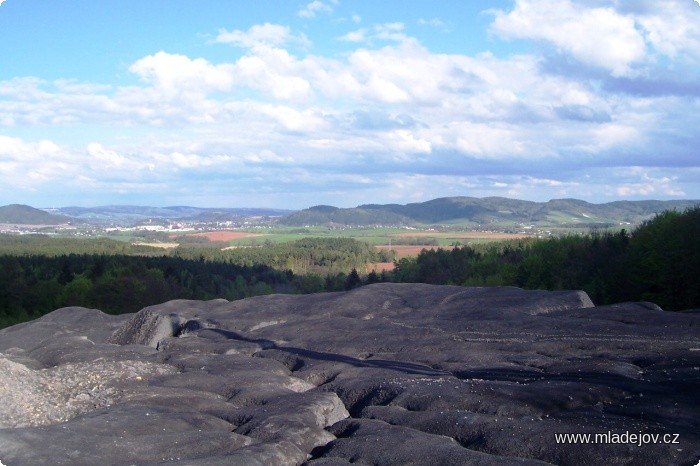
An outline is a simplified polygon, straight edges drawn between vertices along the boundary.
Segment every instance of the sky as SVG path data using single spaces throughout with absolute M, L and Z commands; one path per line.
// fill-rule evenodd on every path
M 18 203 L 41 207 L 115 205 L 301 208 L 322 204 L 349 207 L 367 203 L 412 203 L 448 196 L 499 196 L 537 201 L 573 197 L 596 203 L 646 199 L 700 199 L 700 0 L 381 0 L 272 0 L 268 1 L 188 0 L 0 0 L 0 205 Z

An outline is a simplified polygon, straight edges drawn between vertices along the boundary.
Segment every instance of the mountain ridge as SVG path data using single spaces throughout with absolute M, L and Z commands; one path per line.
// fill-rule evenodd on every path
M 698 204 L 700 200 L 680 200 L 662 201 L 654 200 L 632 201 L 614 201 L 609 203 L 595 204 L 578 199 L 555 199 L 544 202 L 539 202 L 498 197 L 479 198 L 463 196 L 438 198 L 423 202 L 404 204 L 366 204 L 351 208 L 337 208 L 329 209 L 330 206 L 316 206 L 295 212 L 281 219 L 280 223 L 292 226 L 332 224 L 357 225 L 388 224 L 418 225 L 437 224 L 500 225 L 511 224 L 535 224 L 543 226 L 609 226 L 628 223 L 635 224 L 652 217 L 665 210 L 682 210 Z
M 192 220 L 204 222 L 212 222 L 244 217 L 269 217 L 282 226 L 313 226 L 332 225 L 355 226 L 390 225 L 416 226 L 427 225 L 447 225 L 477 227 L 503 227 L 521 225 L 534 225 L 544 227 L 605 227 L 630 224 L 638 224 L 665 210 L 683 210 L 700 204 L 700 200 L 643 200 L 635 201 L 623 200 L 597 204 L 574 198 L 554 199 L 544 202 L 540 202 L 492 196 L 481 198 L 465 196 L 455 196 L 405 204 L 362 204 L 355 207 L 345 208 L 328 205 L 319 205 L 300 210 L 261 208 L 216 208 L 181 206 L 160 207 L 127 205 L 112 205 L 93 207 L 81 207 L 73 206 L 48 209 L 38 209 L 18 203 L 0 207 L 0 223 L 35 224 L 59 224 L 71 221 L 88 222 L 139 222 L 150 218 L 168 220 Z

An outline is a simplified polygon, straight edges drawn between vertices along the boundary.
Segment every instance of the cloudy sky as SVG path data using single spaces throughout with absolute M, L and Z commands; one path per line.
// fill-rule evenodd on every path
M 622 199 L 700 199 L 700 4 L 695 0 L 398 0 L 231 1 L 137 0 L 0 0 L 0 204 L 23 203 L 39 207 L 116 204 L 302 208 L 317 204 L 408 203 L 446 196 L 502 196 L 533 200 L 573 197 L 599 203 Z

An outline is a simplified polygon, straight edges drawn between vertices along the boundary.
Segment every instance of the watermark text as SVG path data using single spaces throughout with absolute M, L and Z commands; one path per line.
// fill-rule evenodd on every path
M 680 434 L 670 433 L 666 433 L 628 432 L 617 432 L 609 431 L 602 433 L 554 433 L 556 443 L 561 444 L 630 444 L 640 446 L 650 444 L 680 444 Z

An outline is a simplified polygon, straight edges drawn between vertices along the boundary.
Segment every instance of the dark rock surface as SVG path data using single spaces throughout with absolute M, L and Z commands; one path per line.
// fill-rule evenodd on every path
M 700 316 L 696 313 L 667 313 L 646 302 L 594 307 L 584 292 L 526 291 L 514 288 L 469 288 L 412 284 L 376 284 L 346 292 L 302 296 L 274 295 L 237 301 L 172 301 L 128 315 L 112 316 L 84 308 L 62 308 L 37 320 L 0 331 L 0 461 L 9 466 L 43 464 L 259 464 L 263 465 L 422 464 L 696 464 L 700 457 Z M 607 434 L 618 443 L 558 444 L 556 433 Z M 641 444 L 618 436 L 625 434 L 659 436 L 659 442 Z

